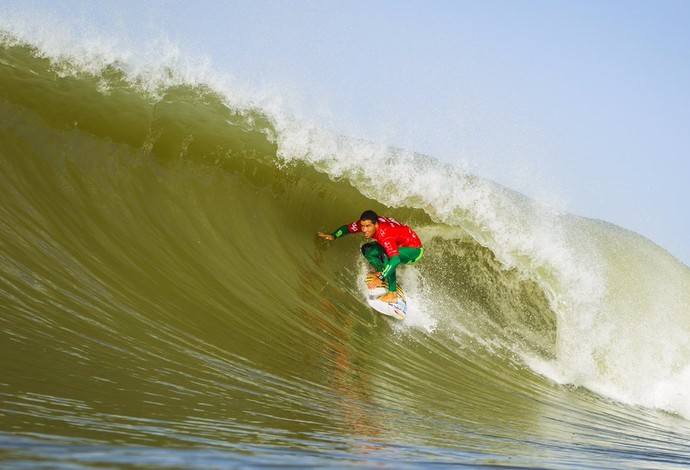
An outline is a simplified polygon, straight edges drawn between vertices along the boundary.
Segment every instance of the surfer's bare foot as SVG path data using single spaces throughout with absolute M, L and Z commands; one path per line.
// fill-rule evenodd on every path
M 389 303 L 395 303 L 397 300 L 397 294 L 394 292 L 388 292 L 388 293 L 378 298 L 378 300 Z

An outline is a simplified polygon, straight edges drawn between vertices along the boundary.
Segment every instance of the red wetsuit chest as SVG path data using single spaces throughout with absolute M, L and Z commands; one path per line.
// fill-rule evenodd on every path
M 381 244 L 385 250 L 389 258 L 399 256 L 398 247 L 422 248 L 422 243 L 418 236 L 410 227 L 401 224 L 396 221 L 390 219 L 383 223 L 380 219 L 378 228 L 373 238 Z

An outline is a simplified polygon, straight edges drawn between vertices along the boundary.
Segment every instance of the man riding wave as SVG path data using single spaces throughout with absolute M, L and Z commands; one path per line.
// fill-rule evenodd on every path
M 376 240 L 362 245 L 362 253 L 367 260 L 375 270 L 377 277 L 368 283 L 369 289 L 381 286 L 385 280 L 388 284 L 389 292 L 378 299 L 390 303 L 395 303 L 397 299 L 396 289 L 397 285 L 396 270 L 400 264 L 415 264 L 423 255 L 423 248 L 422 243 L 417 234 L 409 227 L 404 225 L 392 218 L 380 216 L 370 209 L 361 214 L 360 219 L 348 225 L 344 225 L 331 234 L 319 232 L 319 236 L 328 240 L 333 240 L 349 234 L 362 232 L 365 238 Z

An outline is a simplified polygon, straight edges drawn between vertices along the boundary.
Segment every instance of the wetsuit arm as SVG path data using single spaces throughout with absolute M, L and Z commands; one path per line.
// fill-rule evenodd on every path
M 333 231 L 332 236 L 333 236 L 335 240 L 345 235 L 351 234 L 348 228 L 348 225 L 343 225 L 334 232 Z
M 361 231 L 361 225 L 359 221 L 355 221 L 350 224 L 342 226 L 332 233 L 332 236 L 336 239 L 349 234 L 357 233 Z
M 393 256 L 389 260 L 381 274 L 381 280 L 387 280 L 390 276 L 394 274 L 397 267 L 401 262 L 400 257 L 398 256 Z M 389 286 L 391 291 L 395 292 L 395 289 L 389 281 Z

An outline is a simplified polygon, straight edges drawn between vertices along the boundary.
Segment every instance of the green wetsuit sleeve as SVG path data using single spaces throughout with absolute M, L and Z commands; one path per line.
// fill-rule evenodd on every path
M 397 267 L 401 262 L 399 255 L 394 257 L 390 258 L 384 269 L 381 274 L 384 279 L 388 279 L 395 271 Z
M 337 239 L 345 235 L 351 234 L 350 233 L 348 227 L 348 225 L 343 225 L 334 232 L 333 231 L 332 236 L 336 239 Z

